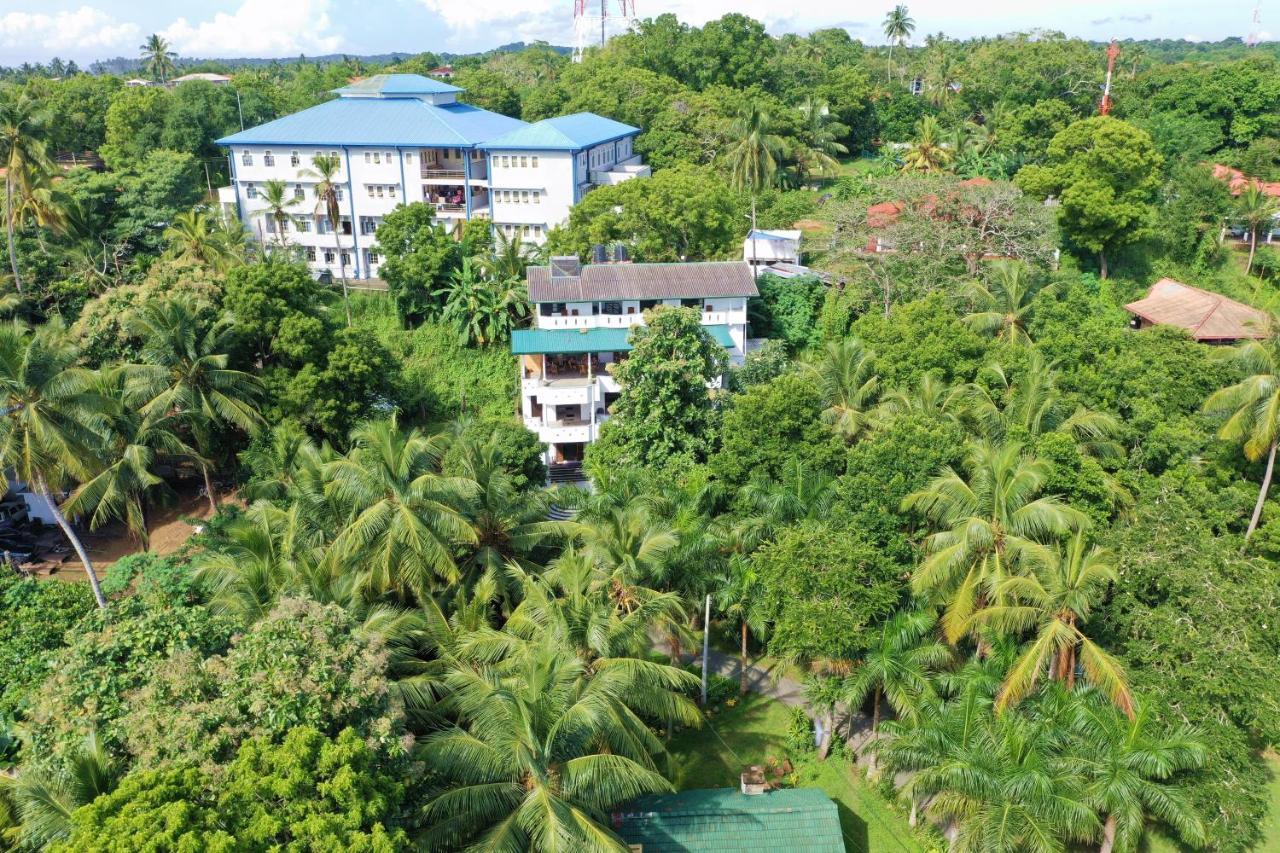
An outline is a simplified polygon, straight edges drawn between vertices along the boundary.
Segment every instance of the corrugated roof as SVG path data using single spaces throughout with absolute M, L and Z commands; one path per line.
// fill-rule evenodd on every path
M 629 351 L 632 347 L 629 342 L 630 328 L 592 328 L 588 329 L 539 329 L 517 330 L 512 333 L 512 352 L 517 355 L 557 353 L 570 354 Z M 704 325 L 703 329 L 718 343 L 725 348 L 732 348 L 734 344 L 727 325 Z
M 542 120 L 487 141 L 483 147 L 487 149 L 536 150 L 574 150 L 588 147 L 639 132 L 638 128 L 588 112 L 574 114 Z
M 823 791 L 816 789 L 786 789 L 750 796 L 730 789 L 697 790 L 642 798 L 612 815 L 612 826 L 627 844 L 640 845 L 644 853 L 739 853 L 743 851 L 786 851 L 790 853 L 843 853 L 845 847 L 836 806 Z
M 1155 283 L 1144 298 L 1124 306 L 1127 310 L 1150 323 L 1176 326 L 1186 329 L 1197 341 L 1229 341 L 1267 337 L 1269 319 L 1266 313 L 1219 294 L 1203 290 L 1165 277 Z
M 746 296 L 757 296 L 758 292 L 750 266 L 744 262 L 695 262 L 691 263 L 644 263 L 594 264 L 583 266 L 579 276 L 552 278 L 548 266 L 528 267 L 527 274 L 529 295 L 532 302 L 560 302 Z
M 340 95 L 395 97 L 425 94 L 442 94 L 463 92 L 462 88 L 417 74 L 378 74 L 353 82 L 347 86 L 330 91 Z
M 462 103 L 434 105 L 412 98 L 339 98 L 217 140 L 220 145 L 247 144 L 456 146 L 469 146 L 500 135 L 525 124 L 520 120 Z

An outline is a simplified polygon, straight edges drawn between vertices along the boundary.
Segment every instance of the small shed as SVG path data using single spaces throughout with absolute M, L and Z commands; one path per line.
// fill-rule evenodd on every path
M 670 795 L 655 795 L 641 798 L 612 816 L 613 828 L 636 853 L 735 853 L 742 851 L 773 851 L 789 853 L 842 853 L 845 849 L 837 807 L 822 790 L 809 788 L 775 790 L 758 794 L 745 794 L 734 788 L 685 791 Z
M 1197 341 L 1209 343 L 1233 343 L 1240 340 L 1266 338 L 1269 333 L 1269 319 L 1267 313 L 1217 293 L 1204 290 L 1165 277 L 1154 284 L 1143 299 L 1128 304 L 1124 307 L 1134 316 L 1131 325 L 1135 328 L 1144 328 L 1154 325 L 1170 325 L 1186 329 Z
M 800 244 L 802 232 L 798 230 L 767 230 L 757 229 L 749 232 L 743 243 L 743 260 L 754 265 L 766 265 L 777 262 L 799 264 Z

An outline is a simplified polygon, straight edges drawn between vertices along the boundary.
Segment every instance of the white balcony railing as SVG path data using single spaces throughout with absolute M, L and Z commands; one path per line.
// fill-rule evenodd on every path
M 632 326 L 643 324 L 643 317 L 641 313 L 618 315 L 588 315 L 584 316 L 540 315 L 537 319 L 537 327 L 544 329 L 620 328 L 628 328 Z

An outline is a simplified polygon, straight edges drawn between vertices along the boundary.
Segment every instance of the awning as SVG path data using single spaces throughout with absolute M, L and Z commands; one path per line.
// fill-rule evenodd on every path
M 511 348 L 513 354 L 572 354 L 628 351 L 632 348 L 628 340 L 631 328 L 590 328 L 586 329 L 538 329 L 518 330 L 513 332 Z M 701 326 L 717 343 L 726 348 L 732 348 L 734 344 L 727 325 L 706 325 Z

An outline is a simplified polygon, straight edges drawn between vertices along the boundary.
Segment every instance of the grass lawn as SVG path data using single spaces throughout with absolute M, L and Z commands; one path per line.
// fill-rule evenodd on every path
M 741 770 L 745 765 L 762 764 L 768 756 L 780 759 L 787 755 L 784 742 L 790 719 L 788 707 L 774 700 L 749 693 L 737 707 L 720 712 L 698 730 L 687 730 L 674 737 L 669 748 L 672 760 L 673 780 L 678 789 L 737 787 Z M 797 763 L 800 787 L 820 787 L 837 803 L 848 853 L 917 853 L 924 850 L 907 824 L 906 816 L 891 809 L 846 762 L 834 758 L 825 763 L 811 762 Z

